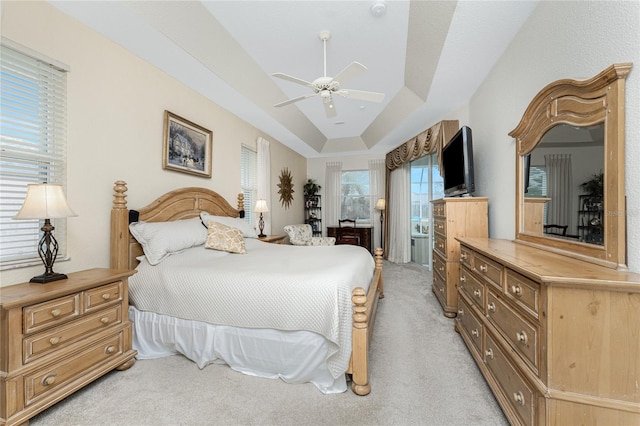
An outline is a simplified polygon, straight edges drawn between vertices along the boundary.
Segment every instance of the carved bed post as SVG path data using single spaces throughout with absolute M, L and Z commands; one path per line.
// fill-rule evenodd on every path
M 129 239 L 128 227 L 129 223 L 129 212 L 127 208 L 126 197 L 127 186 L 125 181 L 117 180 L 114 186 L 114 198 L 111 213 L 110 259 L 110 267 L 116 269 L 129 269 L 128 249 Z
M 380 272 L 378 289 L 379 287 L 379 297 L 380 299 L 384 298 L 383 283 L 383 276 L 382 272 L 383 264 L 383 260 L 384 250 L 381 248 L 376 248 L 374 252 L 375 254 L 375 270 Z
M 352 390 L 358 395 L 364 396 L 370 393 L 371 389 L 368 379 L 368 322 L 367 309 L 365 305 L 367 300 L 366 294 L 363 288 L 359 287 L 353 290 L 352 301 L 354 305 L 353 310 L 352 349 L 352 364 L 353 368 L 352 375 Z

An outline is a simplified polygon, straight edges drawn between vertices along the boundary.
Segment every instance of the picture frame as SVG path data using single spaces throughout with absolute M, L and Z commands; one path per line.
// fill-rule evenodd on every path
M 164 116 L 163 149 L 163 169 L 170 170 L 207 178 L 211 178 L 212 174 L 212 131 L 196 124 L 165 109 Z

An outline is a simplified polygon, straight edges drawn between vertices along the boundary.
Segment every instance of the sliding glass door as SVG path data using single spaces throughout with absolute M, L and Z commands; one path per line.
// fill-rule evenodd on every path
M 439 170 L 437 158 L 437 154 L 424 156 L 411 162 L 411 206 L 410 210 L 411 220 L 411 261 L 431 269 L 433 240 L 431 200 L 444 197 L 443 182 Z

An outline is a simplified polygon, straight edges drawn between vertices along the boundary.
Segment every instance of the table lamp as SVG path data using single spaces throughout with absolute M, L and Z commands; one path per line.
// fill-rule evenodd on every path
M 376 201 L 375 209 L 380 211 L 380 215 L 381 241 L 381 245 L 384 251 L 383 236 L 383 219 L 384 211 L 386 207 L 386 203 L 384 198 L 381 198 Z
M 266 200 L 262 199 L 258 199 L 260 200 L 257 200 L 254 212 L 258 212 L 260 213 L 258 225 L 259 226 L 260 234 L 257 236 L 261 238 L 266 236 L 263 232 L 264 226 L 264 222 L 263 213 L 265 213 L 269 211 L 267 205 Z
M 65 274 L 55 273 L 53 267 L 58 251 L 58 244 L 52 233 L 55 228 L 51 223 L 49 219 L 56 218 L 63 218 L 77 216 L 70 208 L 67 202 L 61 185 L 43 183 L 45 184 L 28 184 L 27 193 L 22 207 L 13 219 L 20 220 L 36 219 L 40 220 L 44 219 L 44 224 L 41 229 L 43 234 L 38 244 L 38 253 L 45 267 L 44 274 L 34 277 L 29 281 L 35 283 L 46 283 L 68 278 Z

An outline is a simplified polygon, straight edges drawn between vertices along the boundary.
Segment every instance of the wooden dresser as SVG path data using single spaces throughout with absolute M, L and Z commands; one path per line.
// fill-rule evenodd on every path
M 488 237 L 488 198 L 482 197 L 455 197 L 432 200 L 433 208 L 434 245 L 433 252 L 433 282 L 432 289 L 443 308 L 445 317 L 455 317 L 458 309 L 458 302 L 457 289 L 459 278 L 459 244 L 455 237 Z
M 358 234 L 360 243 L 359 245 L 365 248 L 373 254 L 372 239 L 372 226 L 356 226 L 353 231 Z M 337 237 L 337 232 L 338 227 L 327 227 L 327 237 Z
M 461 238 L 459 304 L 456 327 L 511 423 L 529 425 L 640 425 L 640 275 L 606 268 L 512 241 L 476 238 Z
M 104 269 L 93 269 L 67 275 L 68 279 L 45 284 L 26 283 L 0 288 L 0 424 L 12 425 L 21 423 L 66 397 L 92 381 L 115 368 L 123 370 L 134 365 L 136 352 L 131 347 L 131 325 L 128 319 L 128 279 L 135 271 Z

